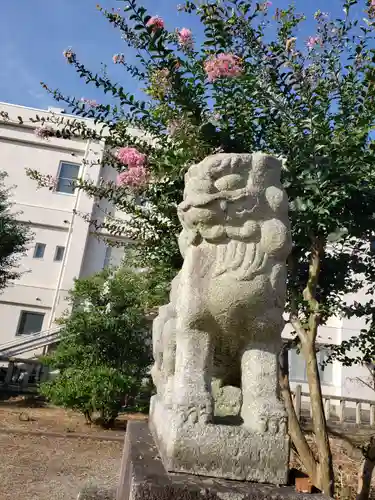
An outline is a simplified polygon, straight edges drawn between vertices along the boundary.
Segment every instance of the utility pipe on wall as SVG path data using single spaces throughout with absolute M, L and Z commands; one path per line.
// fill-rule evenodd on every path
M 51 310 L 47 329 L 51 328 L 54 318 L 55 314 L 62 282 L 64 277 L 66 268 L 66 264 L 71 246 L 74 224 L 76 217 L 76 211 L 80 200 L 82 195 L 82 191 L 80 188 L 76 196 L 71 219 L 68 231 L 65 250 L 64 253 L 60 268 L 56 287 L 51 308 Z M 83 177 L 86 171 L 87 163 L 86 161 L 89 154 L 89 150 L 91 143 L 91 139 L 88 139 L 84 155 L 82 162 L 83 164 L 83 168 L 81 177 Z

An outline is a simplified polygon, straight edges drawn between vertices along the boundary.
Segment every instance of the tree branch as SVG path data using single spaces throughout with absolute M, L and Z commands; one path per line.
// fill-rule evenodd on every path
M 288 431 L 299 456 L 302 462 L 306 468 L 309 475 L 313 480 L 314 482 L 317 481 L 317 463 L 304 435 L 299 421 L 297 417 L 293 403 L 289 381 L 288 364 L 288 349 L 287 345 L 284 345 L 281 351 L 279 361 L 279 383 L 281 392 L 284 402 L 288 417 Z

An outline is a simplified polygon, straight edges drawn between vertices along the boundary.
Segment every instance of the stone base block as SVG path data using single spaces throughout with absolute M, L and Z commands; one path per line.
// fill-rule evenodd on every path
M 157 449 L 146 422 L 130 422 L 128 425 L 120 475 L 120 481 L 116 500 L 251 500 L 329 500 L 324 495 L 308 495 L 295 492 L 292 487 L 280 487 L 268 485 L 197 476 L 189 474 L 167 473 L 159 457 Z
M 284 422 L 282 426 L 276 422 L 262 433 L 250 430 L 241 425 L 226 425 L 191 423 L 187 421 L 182 421 L 178 415 L 164 406 L 156 395 L 151 399 L 150 416 L 150 428 L 166 470 L 172 472 L 178 472 L 243 481 L 251 481 L 279 485 L 287 485 L 289 461 L 289 439 Z

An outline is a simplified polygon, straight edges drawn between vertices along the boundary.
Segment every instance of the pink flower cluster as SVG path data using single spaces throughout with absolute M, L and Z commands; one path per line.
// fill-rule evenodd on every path
M 50 137 L 54 136 L 54 130 L 52 127 L 47 125 L 42 125 L 44 126 L 39 127 L 34 130 L 35 135 L 41 139 L 45 139 L 48 140 Z
M 242 66 L 241 59 L 237 56 L 231 53 L 222 53 L 211 58 L 204 63 L 204 69 L 207 75 L 208 81 L 213 82 L 219 78 L 223 77 L 227 77 L 231 78 L 240 76 L 243 72 L 243 68 Z
M 149 178 L 149 174 L 147 170 L 144 166 L 138 166 L 130 168 L 126 171 L 119 174 L 117 178 L 116 182 L 118 186 L 127 186 L 131 188 L 138 188 L 144 186 L 147 182 Z
M 178 42 L 182 48 L 192 48 L 193 44 L 193 38 L 191 30 L 187 28 L 183 28 L 177 33 L 178 38 Z
M 144 166 L 146 160 L 146 156 L 135 148 L 131 147 L 124 147 L 119 149 L 116 155 L 117 159 L 123 164 L 128 166 L 129 168 L 142 167 Z
M 152 28 L 153 33 L 154 32 L 160 29 L 163 29 L 164 27 L 164 21 L 161 17 L 157 16 L 152 16 L 148 21 L 146 24 L 146 26 Z
M 123 64 L 125 62 L 125 58 L 124 54 L 114 54 L 112 58 L 114 64 Z
M 128 168 L 125 172 L 121 172 L 117 177 L 116 182 L 118 186 L 127 186 L 131 188 L 138 188 L 144 186 L 147 182 L 149 178 L 149 174 L 145 166 L 146 156 L 140 152 L 136 148 L 128 147 L 122 147 L 117 153 L 117 159 L 123 164 L 128 166 Z
M 75 53 L 70 47 L 63 52 L 63 55 L 66 59 L 68 63 L 72 63 L 74 60 L 76 54 Z
M 310 36 L 307 40 L 306 44 L 309 50 L 312 50 L 315 46 L 316 45 L 320 44 L 321 42 L 320 38 L 316 36 Z
M 91 100 L 86 98 L 82 98 L 79 100 L 85 104 L 90 107 L 94 108 L 98 106 L 98 104 L 96 100 Z

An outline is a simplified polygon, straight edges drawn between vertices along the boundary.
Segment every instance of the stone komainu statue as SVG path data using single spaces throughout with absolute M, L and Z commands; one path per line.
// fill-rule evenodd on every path
M 183 228 L 179 241 L 184 261 L 182 269 L 172 284 L 170 303 L 162 307 L 154 323 L 153 336 L 155 364 L 152 372 L 157 391 L 151 405 L 150 423 L 167 469 L 238 479 L 261 480 L 282 484 L 285 480 L 287 467 L 264 463 L 262 473 L 254 472 L 254 467 L 238 456 L 246 440 L 255 447 L 257 464 L 263 461 L 259 454 L 272 452 L 271 447 L 278 446 L 277 460 L 283 464 L 288 451 L 285 410 L 277 395 L 277 357 L 280 349 L 286 289 L 286 260 L 291 248 L 287 198 L 280 181 L 281 163 L 274 158 L 260 153 L 250 154 L 217 154 L 190 168 L 185 178 L 184 198 L 177 211 Z M 211 446 L 218 432 L 222 440 L 229 439 L 229 429 L 240 439 L 232 466 L 220 464 L 217 473 L 207 450 L 189 455 L 187 437 L 191 440 L 194 432 L 206 437 L 201 447 Z M 213 416 L 231 412 L 230 408 L 237 409 L 238 427 L 220 424 Z M 234 453 L 227 449 L 225 456 L 229 459 Z M 167 424 L 172 435 L 166 437 Z M 221 446 L 233 446 L 227 442 Z

